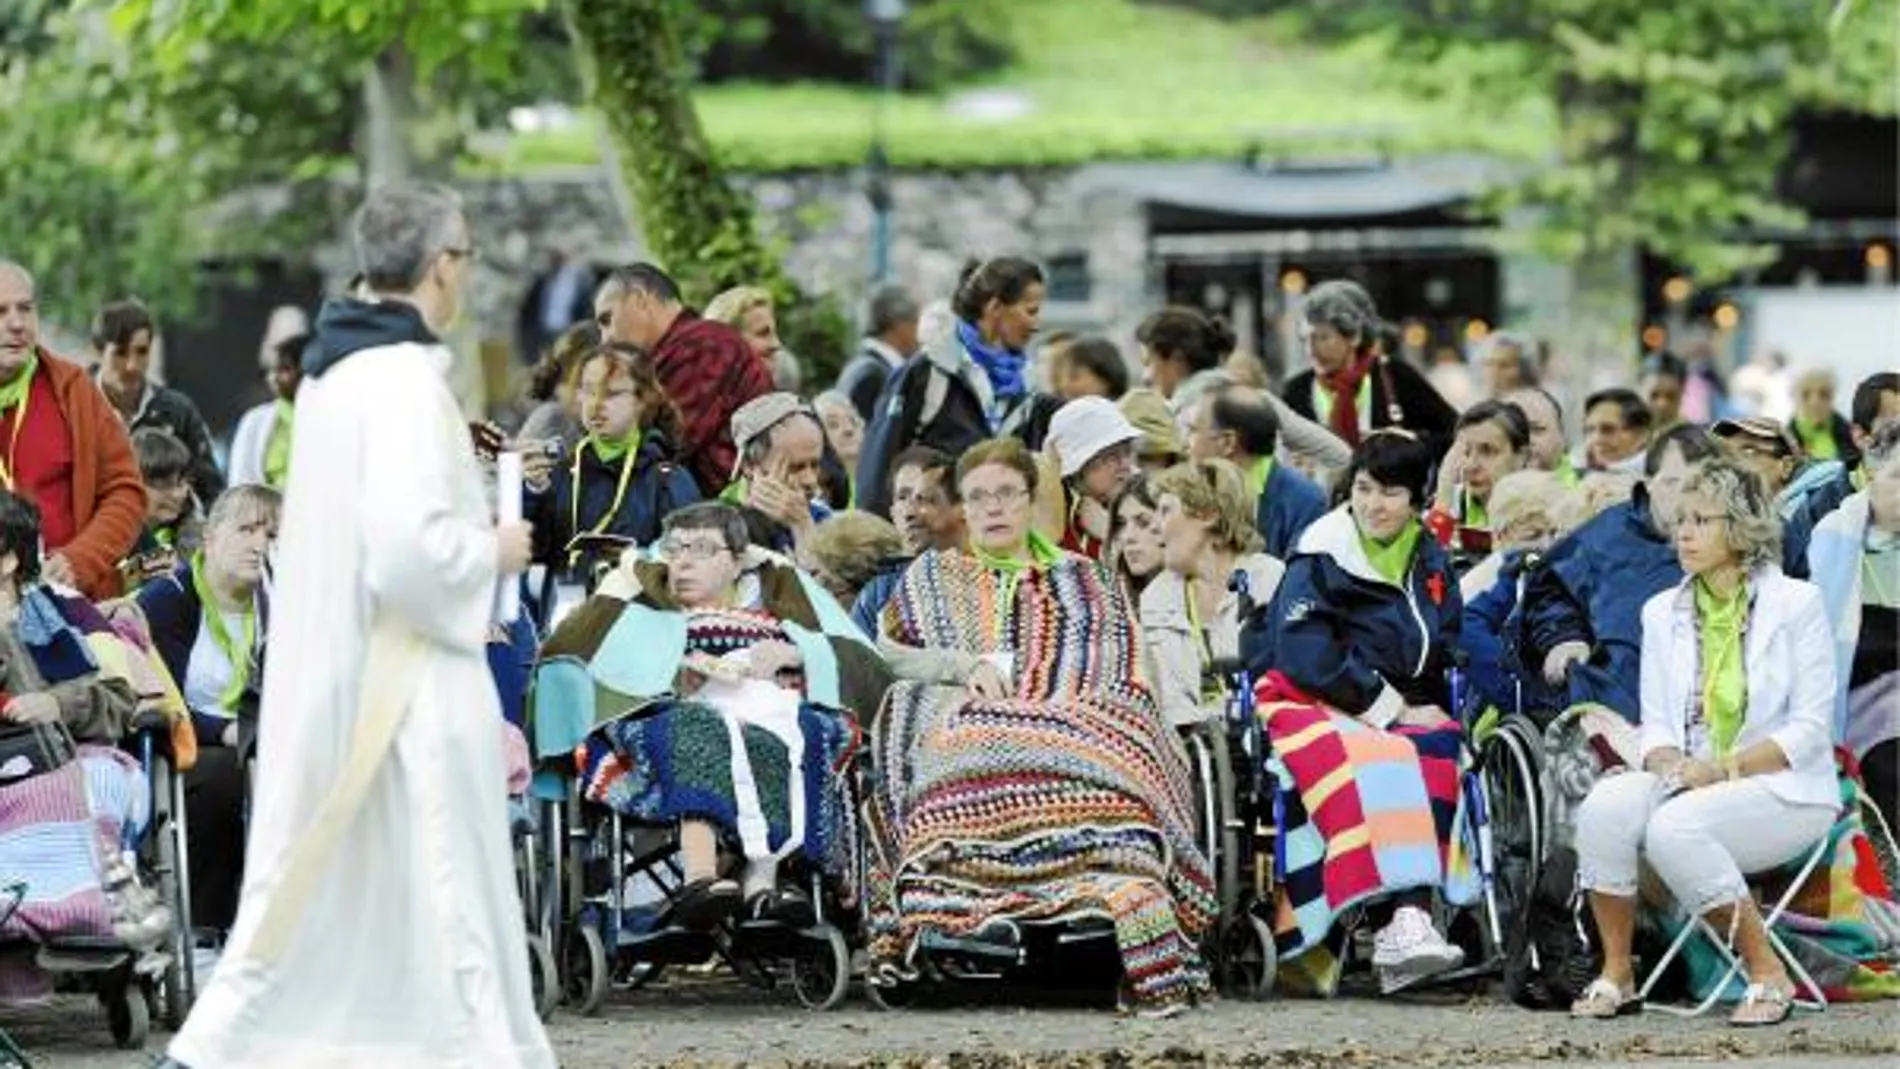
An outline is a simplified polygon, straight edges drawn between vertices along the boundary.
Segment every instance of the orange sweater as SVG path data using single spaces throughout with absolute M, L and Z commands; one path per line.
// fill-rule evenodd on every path
M 145 490 L 125 427 L 86 370 L 40 349 L 39 361 L 55 394 L 70 433 L 73 458 L 72 497 L 76 535 L 56 551 L 72 564 L 81 592 L 94 601 L 108 600 L 124 593 L 118 563 L 130 552 L 143 526 L 146 510 Z

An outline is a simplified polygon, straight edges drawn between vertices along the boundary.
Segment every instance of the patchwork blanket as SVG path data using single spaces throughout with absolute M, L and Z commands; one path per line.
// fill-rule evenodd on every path
M 51 772 L 0 788 L 0 882 L 22 881 L 27 887 L 19 909 L 0 926 L 0 931 L 41 941 L 60 936 L 101 936 L 112 934 L 113 907 L 102 885 L 102 868 L 107 859 L 135 843 L 150 818 L 150 794 L 138 764 L 128 754 L 107 747 L 81 746 L 78 758 Z
M 868 931 L 870 951 L 878 967 L 903 970 L 926 930 L 962 938 L 996 921 L 1106 918 L 1114 924 L 1128 991 L 1139 1004 L 1188 1000 L 1207 990 L 1209 981 L 1198 948 L 1219 907 L 1210 868 L 1194 844 L 1190 779 L 1178 742 L 1139 673 L 1140 649 L 1134 614 L 1113 578 L 1094 562 L 1073 558 L 1013 576 L 990 571 L 968 556 L 932 552 L 910 566 L 885 611 L 884 632 L 903 645 L 1004 656 L 1013 666 L 1013 695 L 1001 701 L 972 701 L 962 688 L 903 681 L 895 685 L 870 740 L 874 769 Z
M 1432 729 L 1396 727 L 1388 732 L 1369 727 L 1312 699 L 1275 671 L 1256 687 L 1256 710 L 1266 732 L 1279 786 L 1278 804 L 1284 821 L 1276 867 L 1281 871 L 1274 923 L 1281 959 L 1289 960 L 1323 945 L 1342 913 L 1358 904 L 1412 888 L 1439 888 L 1453 901 L 1468 901 L 1475 894 L 1466 851 L 1453 847 L 1461 839 L 1460 730 L 1455 723 Z
M 1830 832 L 1827 848 L 1817 869 L 1805 882 L 1776 929 L 1783 942 L 1820 985 L 1830 1002 L 1853 1002 L 1900 998 L 1900 906 L 1879 864 L 1869 830 L 1860 817 L 1865 797 L 1850 756 L 1841 755 L 1844 773 L 1840 779 L 1844 814 Z M 1727 964 L 1706 940 L 1694 939 L 1685 952 L 1691 996 L 1705 999 L 1724 972 Z M 1760 892 L 1768 902 L 1779 900 L 1806 857 L 1764 881 Z M 1740 1000 L 1745 982 L 1738 979 L 1723 994 L 1727 1001 Z M 1673 939 L 1682 922 L 1678 916 L 1662 921 L 1668 937 Z

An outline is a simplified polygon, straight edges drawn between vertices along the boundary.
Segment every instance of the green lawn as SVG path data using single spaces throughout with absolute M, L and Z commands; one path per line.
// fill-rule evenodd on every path
M 1470 110 L 1453 101 L 1427 102 L 1382 80 L 1376 45 L 1319 51 L 1293 40 L 1284 24 L 1266 20 L 1232 22 L 1174 8 L 1138 5 L 1129 0 L 1016 0 L 1012 28 L 1018 60 L 1012 69 L 962 90 L 993 88 L 1025 95 L 1035 110 L 1016 120 L 991 122 L 954 118 L 945 110 L 946 97 L 905 97 L 893 103 L 888 118 L 890 155 L 898 166 L 943 168 L 1072 163 L 1095 160 L 1234 155 L 1265 138 L 1277 153 L 1351 148 L 1361 136 L 1326 132 L 1380 129 L 1382 142 L 1396 151 L 1463 148 L 1517 155 L 1538 151 L 1543 124 L 1532 107 L 1508 123 L 1472 122 Z M 877 94 L 867 90 L 808 85 L 728 85 L 706 88 L 696 97 L 700 116 L 727 166 L 740 170 L 775 171 L 852 166 L 865 160 Z M 596 161 L 593 133 L 584 129 L 514 137 L 487 165 L 513 172 Z

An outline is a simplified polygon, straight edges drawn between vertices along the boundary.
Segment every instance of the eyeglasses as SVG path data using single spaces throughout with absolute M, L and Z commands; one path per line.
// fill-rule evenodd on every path
M 461 260 L 474 260 L 478 254 L 476 248 L 471 246 L 452 247 L 443 249 L 442 254 Z
M 659 550 L 662 558 L 669 561 L 700 560 L 709 560 L 732 550 L 724 542 L 712 539 L 668 539 L 660 544 Z
M 966 492 L 963 496 L 965 503 L 976 508 L 983 508 L 993 504 L 1005 508 L 1012 506 L 1026 499 L 1028 495 L 1025 489 L 1013 487 L 1005 487 L 993 491 L 981 490 Z

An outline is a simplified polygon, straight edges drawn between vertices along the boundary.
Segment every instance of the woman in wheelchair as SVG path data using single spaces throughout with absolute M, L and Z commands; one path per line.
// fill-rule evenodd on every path
M 699 488 L 688 471 L 673 462 L 679 439 L 680 416 L 662 390 L 649 361 L 636 351 L 609 344 L 587 353 L 578 364 L 576 395 L 587 437 L 567 451 L 545 448 L 531 451 L 523 463 L 527 493 L 523 512 L 535 527 L 535 561 L 588 587 L 596 569 L 612 566 L 613 558 L 601 559 L 599 551 L 574 547 L 577 536 L 604 536 L 645 547 L 659 538 L 661 521 L 669 512 L 700 500 Z
M 1427 445 L 1408 431 L 1383 429 L 1366 436 L 1344 476 L 1349 501 L 1317 521 L 1301 536 L 1273 606 L 1268 658 L 1254 666 L 1264 679 L 1258 707 L 1276 755 L 1285 762 L 1332 851 L 1339 844 L 1371 838 L 1378 875 L 1351 888 L 1327 888 L 1326 902 L 1373 901 L 1376 925 L 1373 961 L 1383 993 L 1391 993 L 1458 966 L 1465 955 L 1434 928 L 1430 912 L 1434 890 L 1442 886 L 1456 793 L 1459 726 L 1450 720 L 1449 672 L 1459 639 L 1461 603 L 1446 554 L 1420 525 L 1434 459 Z M 1355 783 L 1366 812 L 1382 811 L 1382 820 L 1331 826 L 1316 793 L 1342 777 Z M 1328 726 L 1343 757 L 1314 758 L 1315 748 L 1303 743 Z M 1443 762 L 1447 775 L 1427 774 L 1428 762 Z M 1361 725 L 1379 730 L 1380 735 L 1362 742 Z M 1386 775 L 1361 775 L 1376 763 Z M 1391 749 L 1394 735 L 1407 745 Z
M 830 876 L 846 876 L 855 846 L 843 777 L 859 738 L 849 712 L 875 710 L 888 680 L 875 653 L 828 594 L 787 562 L 748 546 L 744 517 L 729 505 L 706 501 L 668 515 L 660 535 L 658 561 L 628 561 L 604 580 L 599 592 L 564 621 L 545 647 L 537 684 L 536 717 L 573 714 L 559 704 L 592 704 L 598 725 L 586 736 L 583 792 L 587 799 L 649 824 L 678 824 L 685 884 L 673 901 L 671 923 L 704 931 L 735 914 L 802 927 L 813 923 L 813 905 L 802 892 L 778 884 L 779 864 L 798 855 Z M 737 880 L 722 874 L 721 855 L 734 848 L 742 861 Z M 563 686 L 563 666 L 589 662 L 573 687 Z
M 1605 958 L 1602 974 L 1572 1007 L 1576 1017 L 1609 1017 L 1640 1010 L 1631 950 L 1638 909 L 1639 865 L 1646 863 L 1684 911 L 1708 920 L 1739 954 L 1750 983 L 1731 1019 L 1737 1025 L 1776 1025 L 1792 1011 L 1792 987 L 1745 880 L 1797 858 L 1831 830 L 1841 800 L 1832 755 L 1835 665 L 1820 592 L 1781 573 L 1780 523 L 1757 477 L 1725 460 L 1709 460 L 1692 473 L 1682 490 L 1674 543 L 1686 580 L 1648 600 L 1642 611 L 1641 718 L 1642 771 L 1605 778 L 1594 787 L 1577 814 L 1579 885 L 1588 891 Z
M 868 933 L 876 983 L 915 977 L 919 958 L 944 942 L 1021 947 L 1028 927 L 1062 926 L 1086 921 L 1112 928 L 1123 961 L 1123 994 L 1142 1013 L 1163 1015 L 1183 1010 L 1209 988 L 1199 944 L 1219 908 L 1208 865 L 1195 844 L 1190 778 L 1179 746 L 1141 673 L 1140 631 L 1122 588 L 1105 566 L 1064 552 L 1030 527 L 1038 467 L 1020 441 L 999 438 L 972 446 L 958 462 L 958 481 L 971 539 L 968 551 L 929 551 L 911 565 L 883 613 L 881 646 L 899 678 L 872 733 L 872 859 Z
M 186 776 L 188 851 L 194 928 L 222 932 L 234 921 L 243 866 L 244 834 L 244 745 L 250 741 L 262 673 L 269 604 L 263 584 L 267 557 L 278 527 L 282 499 L 277 491 L 258 484 L 232 487 L 215 501 L 207 519 L 203 549 L 186 559 L 170 575 L 141 589 L 137 601 L 150 627 L 153 644 L 184 697 L 199 743 L 199 759 Z
M 150 791 L 138 763 L 116 747 L 129 735 L 138 700 L 125 680 L 104 678 L 90 636 L 108 629 L 96 609 L 40 583 L 40 517 L 33 503 L 0 490 L 0 704 L 0 877 L 26 885 L 21 902 L 0 927 L 5 936 L 43 942 L 65 936 L 113 936 L 137 948 L 155 948 L 170 929 L 170 915 L 150 892 L 137 886 L 129 856 L 135 834 L 150 817 Z M 9 955 L 0 959 L 0 988 L 11 996 L 28 994 L 46 981 L 30 961 Z
M 1255 503 L 1240 468 L 1225 460 L 1200 460 L 1173 466 L 1155 479 L 1154 490 L 1166 568 L 1140 595 L 1140 619 L 1161 706 L 1170 721 L 1178 728 L 1220 715 L 1202 685 L 1216 665 L 1238 661 L 1242 626 L 1240 594 L 1229 587 L 1235 571 L 1247 572 L 1249 597 L 1261 605 L 1269 604 L 1285 570 L 1282 562 L 1260 551 L 1261 541 L 1254 524 Z

